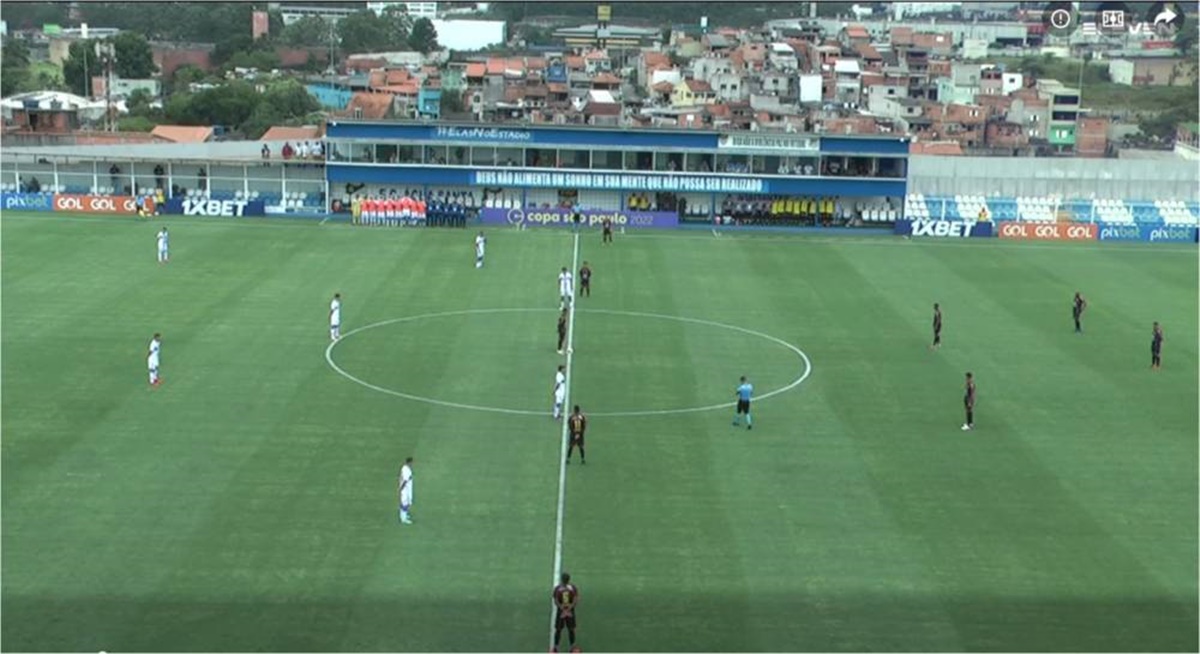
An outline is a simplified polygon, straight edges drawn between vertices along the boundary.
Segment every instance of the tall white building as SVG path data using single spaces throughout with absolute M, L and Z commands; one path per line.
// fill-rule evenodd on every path
M 382 13 L 384 9 L 390 6 L 404 6 L 411 17 L 416 18 L 425 18 L 432 19 L 437 18 L 438 3 L 426 1 L 379 1 L 367 2 L 367 7 L 371 10 L 378 14 Z

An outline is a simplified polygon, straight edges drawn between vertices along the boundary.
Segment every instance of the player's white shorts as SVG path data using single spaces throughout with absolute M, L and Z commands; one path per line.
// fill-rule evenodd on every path
M 554 398 L 557 405 L 562 405 L 565 400 L 565 391 L 561 389 L 557 391 L 556 390 Z
M 156 371 L 159 366 L 159 362 L 158 358 L 148 358 L 148 369 L 151 371 Z
M 413 503 L 413 494 L 410 486 L 401 492 L 400 500 L 402 505 L 407 506 L 411 506 Z

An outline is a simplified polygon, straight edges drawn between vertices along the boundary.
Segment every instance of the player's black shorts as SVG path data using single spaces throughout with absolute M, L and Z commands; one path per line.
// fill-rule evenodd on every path
M 737 402 L 736 414 L 749 414 L 750 410 L 750 400 L 745 400 L 739 399 Z
M 555 629 L 558 630 L 565 628 L 573 631 L 576 627 L 576 621 L 574 615 L 563 617 L 565 616 L 560 615 L 556 618 Z
M 570 441 L 570 445 L 575 445 L 580 447 L 584 447 L 584 435 L 580 434 L 571 434 Z

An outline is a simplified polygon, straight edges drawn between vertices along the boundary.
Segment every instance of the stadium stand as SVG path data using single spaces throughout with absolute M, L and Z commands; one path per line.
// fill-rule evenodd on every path
M 1200 225 L 1200 203 L 1190 203 L 1179 200 L 1138 201 L 1106 198 L 1065 200 L 1049 197 L 926 196 L 917 192 L 905 196 L 904 217 L 915 219 L 978 220 L 984 210 L 991 220 L 1014 220 L 1034 222 L 1050 222 L 1061 220 L 1123 224 L 1166 224 L 1191 226 Z

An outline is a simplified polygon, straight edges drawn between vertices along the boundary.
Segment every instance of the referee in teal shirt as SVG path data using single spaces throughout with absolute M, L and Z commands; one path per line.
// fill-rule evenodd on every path
M 740 377 L 740 384 L 736 390 L 737 403 L 733 426 L 738 427 L 741 423 L 741 417 L 744 413 L 748 429 L 752 429 L 752 420 L 750 410 L 750 404 L 753 391 L 753 386 L 747 380 L 745 376 Z

